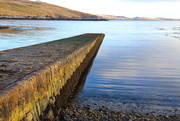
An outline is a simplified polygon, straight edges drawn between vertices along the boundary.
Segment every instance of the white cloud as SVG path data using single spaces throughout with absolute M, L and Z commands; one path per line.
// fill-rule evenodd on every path
M 155 2 L 180 2 L 180 0 L 117 0 L 115 1 L 124 2 L 142 2 L 140 3 L 144 2 L 142 3 L 152 2 L 150 3 Z

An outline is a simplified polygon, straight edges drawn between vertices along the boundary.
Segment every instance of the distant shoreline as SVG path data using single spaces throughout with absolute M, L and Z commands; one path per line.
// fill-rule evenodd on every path
M 139 19 L 135 18 L 119 19 L 114 19 L 98 18 L 59 18 L 45 17 L 41 17 L 27 16 L 29 17 L 21 16 L 4 16 L 0 15 L 0 20 L 57 20 L 62 21 L 60 20 L 64 21 L 62 20 L 67 21 L 107 21 L 112 20 L 127 21 L 180 21 L 180 19 Z
M 6 20 L 4 19 L 13 20 L 67 20 L 71 21 L 69 20 L 78 21 L 108 21 L 108 19 L 98 18 L 92 18 L 94 17 L 90 18 L 85 18 L 87 17 L 83 18 L 59 18 L 47 17 L 33 16 L 26 16 L 28 17 L 24 16 L 14 16 L 4 15 L 0 15 L 0 20 Z

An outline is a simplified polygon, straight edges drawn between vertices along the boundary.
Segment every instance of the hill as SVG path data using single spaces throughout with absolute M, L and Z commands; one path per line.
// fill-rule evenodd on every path
M 108 15 L 96 14 L 98 16 L 105 19 L 112 20 L 126 20 L 130 18 L 123 16 L 118 16 Z
M 129 18 L 131 17 L 119 16 L 107 15 L 95 14 L 101 18 L 109 20 L 145 20 L 149 21 L 160 20 L 171 20 L 171 21 L 175 20 L 179 21 L 180 19 L 165 18 L 156 18 L 142 17 L 137 17 Z
M 42 2 L 34 2 L 26 0 L 22 1 L 0 1 L 0 18 L 3 19 L 24 19 L 72 19 L 83 20 L 81 19 L 88 20 L 96 20 L 96 19 L 100 20 L 101 18 L 95 15 L 81 12 L 72 10 L 67 8 L 54 5 Z
M 0 0 L 0 19 L 34 19 L 57 20 L 180 20 L 180 19 L 161 18 L 154 18 L 140 17 L 136 17 L 132 18 L 123 16 L 103 15 L 93 14 L 85 13 L 73 10 L 63 7 L 46 3 L 44 2 L 35 2 L 27 0 Z

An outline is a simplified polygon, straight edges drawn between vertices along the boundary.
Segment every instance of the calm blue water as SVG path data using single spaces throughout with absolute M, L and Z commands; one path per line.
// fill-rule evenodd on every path
M 117 108 L 121 104 L 121 108 L 141 108 L 143 111 L 143 108 L 151 109 L 166 110 L 164 109 L 180 110 L 180 21 L 29 21 L 25 20 L 21 21 L 15 20 L 0 20 L 0 25 L 4 25 L 17 26 L 24 30 L 14 30 L 10 32 L 0 30 L 0 50 L 10 49 L 12 48 L 30 45 L 63 38 L 85 33 L 104 33 L 106 36 L 86 80 L 85 84 L 82 90 L 76 98 L 76 102 L 80 104 L 93 104 L 97 106 L 98 103 L 104 105 L 112 105 Z

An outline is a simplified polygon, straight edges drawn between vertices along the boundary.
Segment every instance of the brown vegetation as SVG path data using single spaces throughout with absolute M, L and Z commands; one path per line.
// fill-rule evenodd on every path
M 44 17 L 61 18 L 80 18 L 88 16 L 92 16 L 92 14 L 89 14 L 76 11 L 66 8 L 50 4 L 49 4 L 42 2 L 34 2 L 26 0 L 14 0 L 7 0 L 5 1 L 0 1 L 0 15 L 3 16 L 23 16 L 27 17 L 31 16 L 38 17 Z

